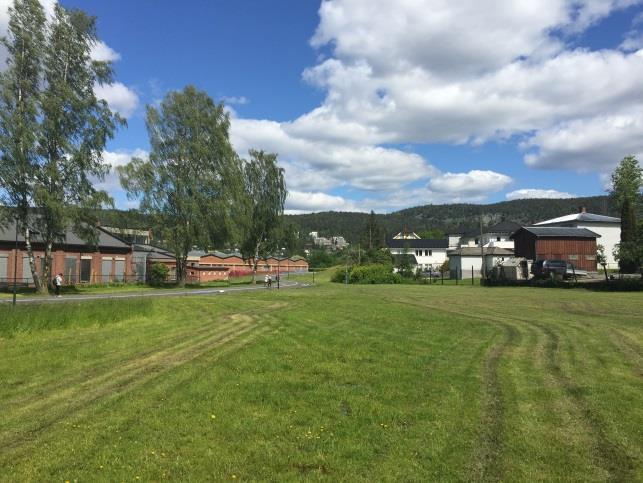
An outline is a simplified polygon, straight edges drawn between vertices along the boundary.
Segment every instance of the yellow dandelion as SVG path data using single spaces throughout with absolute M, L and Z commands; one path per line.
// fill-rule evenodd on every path
M 213 413 L 211 416 L 211 419 L 216 419 L 216 417 Z

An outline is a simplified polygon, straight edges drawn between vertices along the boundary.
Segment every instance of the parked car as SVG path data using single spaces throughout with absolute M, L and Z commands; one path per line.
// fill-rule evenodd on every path
M 566 277 L 569 278 L 576 276 L 577 277 L 584 277 L 588 276 L 588 272 L 584 270 L 576 268 L 572 263 L 568 262 L 567 261 Z
M 567 276 L 567 263 L 565 260 L 549 259 L 544 260 L 538 260 L 532 264 L 531 272 L 535 278 L 539 278 L 548 277 L 552 275 L 557 275 L 564 278 Z

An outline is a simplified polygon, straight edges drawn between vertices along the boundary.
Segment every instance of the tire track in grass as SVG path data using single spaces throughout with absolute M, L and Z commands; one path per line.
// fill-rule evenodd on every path
M 74 377 L 60 381 L 55 381 L 44 387 L 47 392 L 41 391 L 27 398 L 23 398 L 9 405 L 21 404 L 17 411 L 24 411 L 55 398 L 65 397 L 71 390 L 95 387 L 124 373 L 135 368 L 142 363 L 148 360 L 153 360 L 161 356 L 210 338 L 214 335 L 235 325 L 234 320 L 229 319 L 215 326 L 210 324 L 202 327 L 195 331 L 187 331 L 180 336 L 171 339 L 169 344 L 164 340 L 162 345 L 152 347 L 120 360 L 113 361 L 108 365 L 103 365 L 88 372 L 84 371 Z
M 634 462 L 623 447 L 617 442 L 610 440 L 605 429 L 603 420 L 590 405 L 582 395 L 581 387 L 574 383 L 563 371 L 560 361 L 560 337 L 551 327 L 531 321 L 530 324 L 540 329 L 547 336 L 546 351 L 546 363 L 551 374 L 573 403 L 593 434 L 596 450 L 602 467 L 609 473 L 611 481 L 631 481 L 635 479 L 635 467 Z
M 255 319 L 251 319 L 198 341 L 189 341 L 178 350 L 161 351 L 143 359 L 135 361 L 124 370 L 120 369 L 83 384 L 71 387 L 61 393 L 54 394 L 39 403 L 34 404 L 12 414 L 9 421 L 34 421 L 26 428 L 20 426 L 17 431 L 0 434 L 0 449 L 6 450 L 32 440 L 40 433 L 67 416 L 69 411 L 76 412 L 88 407 L 106 397 L 128 391 L 178 366 L 189 362 L 209 351 L 216 349 L 255 329 L 260 323 Z
M 183 347 L 187 343 L 191 343 L 213 334 L 212 329 L 221 329 L 234 322 L 229 315 L 219 314 L 219 317 L 224 320 L 214 323 L 210 320 L 171 332 L 167 337 L 163 337 L 154 341 L 155 345 L 135 353 L 127 354 L 123 357 L 116 351 L 111 351 L 102 359 L 83 368 L 77 373 L 69 377 L 44 383 L 35 383 L 21 387 L 16 394 L 6 397 L 0 397 L 0 403 L 7 408 L 18 405 L 23 406 L 46 397 L 51 393 L 60 391 L 76 384 L 81 384 L 102 375 L 108 377 L 114 371 L 120 370 L 114 368 L 116 364 L 121 368 L 159 352 Z M 236 316 L 241 316 L 256 312 L 256 308 L 235 312 Z M 281 308 L 281 305 L 270 304 L 266 308 L 271 309 Z M 35 386 L 38 390 L 37 394 L 28 394 Z
M 129 394 L 128 390 L 145 390 L 145 386 L 153 383 L 156 378 L 180 366 L 176 365 L 167 370 L 140 380 L 138 384 L 131 385 L 124 390 L 109 394 L 105 397 L 88 403 L 76 409 L 70 414 L 63 414 L 41 431 L 67 420 L 75 422 L 79 424 L 92 415 L 104 405 L 113 403 L 118 404 Z M 278 330 L 272 317 L 270 322 L 262 322 L 253 330 L 246 331 L 225 344 L 216 347 L 217 351 L 207 350 L 201 352 L 187 362 L 191 362 L 201 358 L 207 357 L 208 363 L 217 361 L 229 354 L 238 352 L 261 337 Z M 9 468 L 15 463 L 31 457 L 35 450 L 35 446 L 54 446 L 60 442 L 56 433 L 51 434 L 35 434 L 33 438 L 25 439 L 19 443 L 2 449 L 0 461 L 0 467 Z M 96 453 L 95 449 L 110 444 L 113 432 L 108 433 L 98 432 L 91 443 L 84 448 L 83 453 L 89 458 Z M 41 468 L 44 472 L 39 479 L 47 479 L 51 477 L 52 471 L 62 473 L 83 455 L 76 452 L 69 460 L 60 460 L 54 467 Z M 170 387 L 174 390 L 191 381 L 193 376 L 188 372 L 177 379 Z M 132 426 L 132 422 L 139 420 L 137 414 L 130 418 L 120 421 L 116 432 L 123 431 Z M 147 407 L 154 405 L 158 400 L 154 397 L 147 402 Z M 157 391 L 157 398 L 160 394 L 156 384 L 150 388 L 151 392 Z M 169 390 L 165 386 L 162 390 L 164 396 Z
M 518 345 L 522 336 L 515 326 L 505 323 L 489 322 L 502 327 L 504 334 L 502 340 L 492 347 L 487 356 L 482 369 L 482 381 L 483 401 L 480 422 L 480 434 L 471 459 L 468 470 L 468 481 L 500 481 L 504 475 L 501 462 L 504 422 L 506 409 L 503 402 L 503 393 L 499 375 L 499 368 L 500 362 L 510 347 Z
M 627 448 L 622 447 L 619 443 L 610 440 L 605 429 L 605 423 L 582 395 L 581 388 L 577 385 L 564 373 L 559 360 L 560 338 L 550 327 L 535 322 L 531 319 L 518 318 L 493 314 L 494 322 L 506 322 L 511 323 L 520 322 L 539 329 L 546 337 L 545 351 L 546 351 L 545 361 L 547 368 L 558 384 L 569 397 L 579 414 L 586 423 L 596 447 L 600 462 L 600 466 L 607 471 L 612 481 L 630 481 L 635 479 L 635 465 L 633 459 L 626 452 Z M 472 314 L 435 305 L 423 304 L 416 301 L 407 303 L 433 309 L 467 318 L 471 318 L 488 322 L 490 321 L 482 314 Z M 563 319 L 556 322 L 568 322 Z
M 21 387 L 21 391 L 0 400 L 5 410 L 10 409 L 14 406 L 23 406 L 31 403 L 35 400 L 40 400 L 43 396 L 48 397 L 49 393 L 56 392 L 75 384 L 81 384 L 87 381 L 106 374 L 106 371 L 113 370 L 115 365 L 122 366 L 127 365 L 150 356 L 160 351 L 179 347 L 199 336 L 212 335 L 213 323 L 208 323 L 177 332 L 169 338 L 163 338 L 158 340 L 161 344 L 146 348 L 141 351 L 123 356 L 115 351 L 110 352 L 111 357 L 107 356 L 106 358 L 89 365 L 76 374 L 72 375 L 61 380 L 56 380 L 45 383 L 35 383 Z M 30 392 L 35 388 L 39 391 L 35 394 Z M 224 324 L 217 324 L 217 328 L 222 328 Z

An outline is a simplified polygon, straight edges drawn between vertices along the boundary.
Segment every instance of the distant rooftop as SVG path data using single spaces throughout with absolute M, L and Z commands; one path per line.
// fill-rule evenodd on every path
M 129 249 L 130 245 L 114 236 L 100 227 L 96 227 L 97 243 L 97 248 L 108 248 Z M 70 226 L 65 232 L 61 239 L 57 241 L 53 244 L 57 246 L 61 245 L 86 246 L 90 244 L 72 231 Z M 16 239 L 16 224 L 14 220 L 10 220 L 4 228 L 0 228 L 0 242 L 10 242 L 14 243 Z M 37 244 L 42 243 L 42 239 L 37 231 L 32 232 L 31 242 Z M 25 241 L 22 233 L 18 233 L 17 239 L 21 244 Z
M 481 255 L 479 247 L 462 247 L 448 252 L 449 256 L 453 255 L 466 256 L 475 256 L 480 257 Z M 488 247 L 483 249 L 484 255 L 511 256 L 515 255 L 514 254 L 514 250 L 500 247 Z
M 530 226 L 528 227 L 522 227 L 521 229 L 529 232 L 539 238 L 555 237 L 578 238 L 598 238 L 602 236 L 585 228 L 551 226 Z M 512 234 L 512 240 L 514 237 Z
M 547 225 L 570 222 L 576 221 L 587 222 L 610 223 L 620 223 L 620 218 L 583 212 L 582 212 L 572 214 L 563 216 L 556 218 L 535 223 L 535 226 Z
M 387 246 L 390 248 L 403 248 L 407 247 L 410 249 L 431 249 L 448 248 L 449 244 L 447 239 L 392 239 L 387 241 Z

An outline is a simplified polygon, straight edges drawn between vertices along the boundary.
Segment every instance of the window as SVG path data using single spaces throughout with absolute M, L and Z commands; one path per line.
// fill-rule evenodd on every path
M 570 260 L 578 260 L 578 255 L 571 254 L 573 255 L 569 255 L 568 258 Z
M 496 241 L 500 242 L 501 241 L 501 237 L 499 235 L 497 238 L 496 236 Z
M 77 258 L 72 256 L 73 257 L 67 256 L 64 262 L 64 270 L 63 274 L 64 280 L 68 283 L 72 283 L 72 284 L 77 282 Z
M 596 256 L 594 255 L 586 255 L 585 258 L 586 260 L 591 261 L 595 260 L 596 258 Z
M 425 250 L 425 256 L 431 256 L 429 255 L 430 251 L 429 250 Z
M 429 250 L 428 253 L 429 256 L 432 256 L 432 250 Z
M 92 260 L 90 259 L 81 259 L 80 266 L 80 281 L 85 283 L 90 282 L 91 270 L 91 264 Z M 145 267 L 140 267 L 143 268 Z
M 0 281 L 4 281 L 4 279 L 8 279 L 8 255 L 0 255 Z
M 477 245 L 479 244 L 479 239 L 477 238 L 475 238 L 475 243 L 474 241 L 475 245 Z

